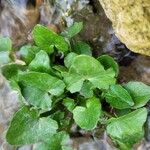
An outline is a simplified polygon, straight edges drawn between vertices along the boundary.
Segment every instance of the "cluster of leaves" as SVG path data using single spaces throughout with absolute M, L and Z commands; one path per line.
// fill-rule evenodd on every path
M 83 42 L 76 42 L 72 39 L 83 27 L 82 23 L 75 23 L 59 35 L 47 28 L 41 25 L 34 26 L 33 33 L 34 45 L 26 45 L 20 48 L 20 50 L 16 52 L 12 51 L 12 45 L 10 39 L 6 38 L 0 38 L 0 53 L 3 53 L 7 59 L 0 58 L 1 64 L 1 72 L 10 82 L 12 88 L 17 91 L 21 107 L 14 115 L 6 135 L 6 138 L 9 144 L 14 145 L 22 145 L 38 143 L 36 150 L 61 150 L 72 149 L 67 145 L 68 143 L 69 135 L 71 126 L 75 123 L 81 128 L 85 130 L 92 130 L 96 128 L 98 124 L 106 127 L 106 132 L 121 149 L 131 149 L 133 145 L 142 139 L 144 135 L 143 126 L 147 117 L 147 109 L 144 107 L 150 99 L 150 87 L 143 83 L 134 81 L 126 83 L 122 85 L 117 84 L 116 82 L 119 71 L 118 65 L 113 58 L 107 55 L 103 55 L 97 58 L 92 57 L 91 49 L 89 45 Z M 14 58 L 14 53 L 18 56 Z

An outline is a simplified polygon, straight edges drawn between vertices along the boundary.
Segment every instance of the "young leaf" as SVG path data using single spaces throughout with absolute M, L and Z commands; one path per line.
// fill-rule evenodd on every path
M 52 96 L 58 96 L 62 94 L 64 90 L 65 86 L 65 84 L 60 80 L 55 77 L 48 75 L 50 74 L 43 73 L 33 72 L 30 72 L 26 73 L 19 75 L 19 80 L 22 86 L 23 86 L 22 91 L 22 93 L 25 98 L 28 102 L 36 107 L 46 110 L 48 109 L 49 110 L 51 109 L 51 105 L 52 99 L 51 101 Z
M 59 51 L 63 52 L 67 52 L 68 50 L 68 44 L 65 40 L 65 38 L 56 34 L 56 33 L 49 29 L 41 25 L 36 25 L 34 28 L 33 33 L 33 37 L 35 42 L 37 46 L 49 53 L 53 53 L 54 49 L 55 46 Z
M 71 38 L 78 34 L 82 29 L 83 27 L 83 23 L 81 22 L 75 22 L 72 26 L 68 27 L 65 31 L 60 34 L 64 36 L 64 37 Z
M 51 137 L 51 138 L 44 143 L 38 144 L 34 150 L 50 150 L 48 149 L 53 150 L 67 150 L 65 149 L 70 147 L 67 146 L 69 141 L 69 137 L 66 133 L 62 131 L 63 132 L 59 132 Z M 71 148 L 69 149 L 71 150 Z
M 71 113 L 75 107 L 75 103 L 73 99 L 69 98 L 65 98 L 63 101 L 63 104 Z
M 83 42 L 77 42 L 73 47 L 74 51 L 78 54 L 81 55 L 79 54 L 83 54 L 87 55 L 92 56 L 92 53 L 91 48 L 87 43 Z
M 148 86 L 141 82 L 132 82 L 134 81 L 130 82 L 124 85 L 125 89 L 128 91 L 133 99 L 134 103 L 135 103 L 133 107 L 135 109 L 139 108 L 145 105 L 150 99 L 150 86 Z
M 124 143 L 126 146 L 131 148 L 132 145 L 136 143 L 140 140 L 141 140 L 144 134 L 143 128 L 143 124 L 145 123 L 147 116 L 147 112 L 146 108 L 140 108 L 142 109 L 138 109 L 128 114 L 118 118 L 114 119 L 110 119 L 107 128 L 107 133 L 111 138 L 120 143 Z
M 119 109 L 132 108 L 130 107 L 134 105 L 134 103 L 129 93 L 120 85 L 111 85 L 108 91 L 105 95 L 106 99 L 107 102 L 111 104 L 110 105 L 114 107 L 115 108 Z
M 41 50 L 41 51 L 37 53 L 35 57 L 29 65 L 29 70 L 34 71 L 41 72 L 45 72 L 49 73 L 51 68 L 50 66 L 50 62 L 49 57 L 47 53 L 45 51 Z
M 10 38 L 6 37 L 0 37 L 0 52 L 3 51 L 11 51 L 12 49 L 12 43 Z
M 102 65 L 97 60 L 90 56 L 84 55 L 80 55 L 76 56 L 72 63 L 71 67 L 69 68 L 69 72 L 65 74 L 64 75 L 64 80 L 67 86 L 67 90 L 68 90 L 72 93 L 79 92 L 81 89 L 83 85 L 84 81 L 88 80 L 88 81 L 92 83 L 93 87 L 101 89 L 108 89 L 110 84 L 115 84 L 115 78 L 111 75 L 113 74 L 108 74 L 104 69 Z
M 69 67 L 71 66 L 73 61 L 76 56 L 79 56 L 75 53 L 72 52 L 70 53 L 65 57 L 64 62 L 64 63 L 67 68 L 71 68 Z
M 23 61 L 26 62 L 27 65 L 33 60 L 37 52 L 38 53 L 40 50 L 41 49 L 35 46 L 29 45 L 24 45 L 26 46 L 22 46 L 18 53 Z
M 119 67 L 117 63 L 113 58 L 108 55 L 103 55 L 99 57 L 98 60 L 99 62 L 100 60 L 100 62 L 104 67 L 106 69 L 113 68 L 114 72 L 115 71 L 117 77 L 119 73 Z
M 95 98 L 91 98 L 89 99 L 88 99 L 86 103 L 86 107 L 80 106 L 75 107 L 75 109 L 73 111 L 73 117 L 78 126 L 79 126 L 83 129 L 90 130 L 94 129 L 96 126 L 98 121 L 101 114 L 101 105 L 99 101 L 99 99 Z
M 52 136 L 56 133 L 56 131 L 58 128 L 57 122 L 48 117 L 46 118 L 39 118 L 39 114 L 37 110 L 30 110 L 30 108 L 26 106 L 24 106 L 15 114 L 12 120 L 9 128 L 6 135 L 7 142 L 12 145 L 22 145 L 31 144 L 43 141 L 50 138 Z

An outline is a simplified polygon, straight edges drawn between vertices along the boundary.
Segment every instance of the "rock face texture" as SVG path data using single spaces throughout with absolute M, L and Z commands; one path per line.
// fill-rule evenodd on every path
M 123 43 L 125 43 L 128 48 L 133 51 L 137 53 L 139 53 L 150 56 L 150 0 L 99 0 L 108 18 L 111 20 L 117 36 Z
M 10 121 L 15 111 L 16 112 L 18 109 L 19 105 L 16 91 L 12 91 L 12 90 L 9 85 L 9 84 L 0 73 L 0 150 L 15 150 L 15 149 L 6 143 L 5 138 L 6 131 Z

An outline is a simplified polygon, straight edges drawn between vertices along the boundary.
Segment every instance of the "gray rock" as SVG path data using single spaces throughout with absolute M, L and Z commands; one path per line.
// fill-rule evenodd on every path
M 0 150 L 12 150 L 13 148 L 6 143 L 5 138 L 5 133 L 9 124 L 10 121 L 15 111 L 16 112 L 17 110 L 19 105 L 18 102 L 17 98 L 17 94 L 14 90 L 13 92 L 10 87 L 8 82 L 4 79 L 4 76 L 3 78 L 1 74 L 0 76 Z

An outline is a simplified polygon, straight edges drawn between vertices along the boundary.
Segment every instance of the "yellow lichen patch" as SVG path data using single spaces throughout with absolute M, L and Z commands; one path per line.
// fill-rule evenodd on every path
M 133 51 L 137 53 L 139 53 L 150 56 L 150 0 L 99 0 L 103 7 L 108 18 L 112 21 L 117 37 L 124 43 L 125 43 L 128 48 Z

